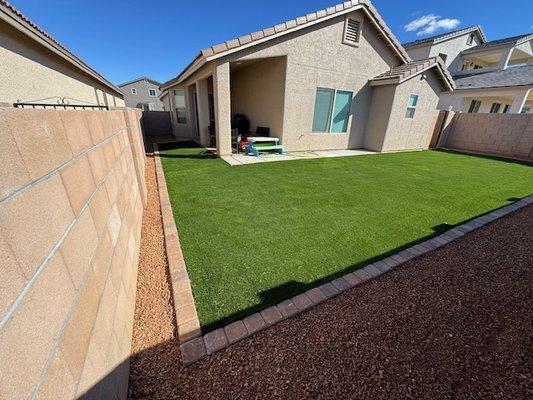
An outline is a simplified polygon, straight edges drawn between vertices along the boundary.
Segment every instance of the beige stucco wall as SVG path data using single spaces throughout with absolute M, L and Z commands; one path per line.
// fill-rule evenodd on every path
M 238 114 L 242 114 L 246 115 L 250 122 L 250 131 L 254 132 L 258 126 L 269 127 L 271 136 L 281 136 L 283 132 L 284 98 L 285 80 L 285 58 L 269 58 L 254 63 L 237 70 L 231 74 L 231 103 L 232 115 Z
M 287 56 L 285 88 L 285 102 L 282 140 L 287 151 L 358 148 L 362 146 L 365 128 L 370 107 L 372 90 L 368 82 L 371 78 L 395 66 L 401 62 L 359 10 L 348 15 L 363 21 L 359 47 L 350 46 L 342 43 L 345 20 L 345 16 L 340 16 L 312 27 L 307 28 L 224 58 L 221 62 L 245 60 L 257 58 Z M 312 128 L 316 90 L 320 87 L 353 91 L 352 105 L 347 133 L 313 133 Z
M 533 159 L 533 115 L 515 114 L 481 114 L 457 113 L 447 128 L 440 146 L 452 149 L 522 158 Z
M 393 104 L 391 109 L 389 122 L 381 151 L 389 151 L 419 149 L 427 149 L 429 145 L 438 113 L 437 105 L 441 88 L 441 84 L 433 71 L 427 71 L 426 73 L 418 75 L 396 87 Z M 408 98 L 411 93 L 419 95 L 414 118 L 405 118 L 405 114 L 408 103 Z
M 33 102 L 40 99 L 42 103 L 57 103 L 59 98 L 66 98 L 70 104 L 95 104 L 106 105 L 104 99 L 104 93 L 107 94 L 107 106 L 124 106 L 124 101 L 120 96 L 96 80 L 75 67 L 52 52 L 2 21 L 0 25 L 0 103 L 13 103 L 19 100 L 23 102 Z
M 372 101 L 364 138 L 363 143 L 363 148 L 376 151 L 381 151 L 383 146 L 388 127 L 389 122 L 396 89 L 396 85 L 383 85 L 373 87 Z
M 124 399 L 127 392 L 129 361 L 135 301 L 137 269 L 143 206 L 146 202 L 146 187 L 144 181 L 144 150 L 140 128 L 140 111 L 131 109 L 111 111 L 51 110 L 0 108 L 0 158 L 10 168 L 3 168 L 0 175 L 0 398 L 4 400 L 33 398 L 38 399 L 73 399 L 87 393 L 89 398 Z
M 448 55 L 446 62 L 446 65 L 450 72 L 453 74 L 461 69 L 462 63 L 461 57 L 458 55 L 463 51 L 478 45 L 480 41 L 477 35 L 475 35 L 473 43 L 468 46 L 467 41 L 470 33 L 466 33 L 464 34 L 433 45 L 424 45 L 416 46 L 406 49 L 410 57 L 414 60 L 419 60 L 437 56 L 441 53 Z
M 209 63 L 180 85 L 185 86 L 193 84 L 195 80 L 206 76 L 224 64 L 271 57 L 286 57 L 286 72 L 282 139 L 286 150 L 291 151 L 305 150 L 358 148 L 362 146 L 372 95 L 372 89 L 369 84 L 370 79 L 394 66 L 398 65 L 402 62 L 359 10 L 349 16 L 363 20 L 361 38 L 358 47 L 350 46 L 342 43 L 345 20 L 345 16 L 340 16 L 324 22 L 240 51 Z M 353 91 L 352 107 L 347 133 L 333 134 L 312 132 L 313 116 L 316 90 L 319 87 Z M 175 135 L 190 134 L 191 127 L 175 127 Z M 229 91 L 226 81 L 229 77 L 222 77 L 219 72 L 219 77 L 223 78 L 224 84 L 218 87 Z M 229 93 L 219 93 L 219 98 L 229 98 Z M 257 75 L 258 80 L 263 78 Z
M 504 105 L 512 105 L 515 98 L 521 96 L 529 88 L 525 87 L 517 87 L 515 88 L 494 88 L 466 90 L 455 90 L 457 91 L 442 94 L 439 100 L 438 107 L 441 110 L 452 110 L 456 112 L 468 112 L 472 100 L 477 100 L 482 101 L 478 113 L 489 113 L 492 105 L 495 102 L 502 104 L 498 113 L 503 113 Z M 525 107 L 530 107 L 533 113 L 533 89 L 524 104 Z

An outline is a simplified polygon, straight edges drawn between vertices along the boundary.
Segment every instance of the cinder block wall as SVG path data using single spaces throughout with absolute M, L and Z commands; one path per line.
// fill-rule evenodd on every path
M 520 158 L 533 158 L 533 114 L 497 114 L 475 113 L 457 113 L 443 131 L 443 137 L 438 146 L 452 149 L 491 154 Z
M 71 399 L 88 393 L 90 398 L 126 398 L 140 236 L 143 208 L 146 202 L 146 188 L 144 180 L 144 150 L 140 128 L 140 111 L 129 109 L 109 111 L 45 110 L 0 108 L 0 290 L 0 399 Z

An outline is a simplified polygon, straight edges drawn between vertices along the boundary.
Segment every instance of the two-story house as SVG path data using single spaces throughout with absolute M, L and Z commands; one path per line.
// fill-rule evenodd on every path
M 164 111 L 163 103 L 159 98 L 160 93 L 161 93 L 159 88 L 161 84 L 153 79 L 144 76 L 118 85 L 124 94 L 124 100 L 127 107 L 139 108 L 145 111 Z
M 438 108 L 442 110 L 451 110 L 459 112 L 488 113 L 528 113 L 533 111 L 533 34 L 527 34 L 490 41 L 487 41 L 480 25 L 403 44 L 412 59 L 421 59 L 433 56 L 440 56 L 445 62 L 456 83 L 456 90 L 452 93 L 443 93 L 440 97 Z

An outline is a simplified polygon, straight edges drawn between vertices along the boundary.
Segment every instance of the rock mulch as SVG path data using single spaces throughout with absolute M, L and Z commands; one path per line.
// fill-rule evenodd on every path
M 217 399 L 254 398 L 409 399 L 459 398 L 464 399 L 527 399 L 533 394 L 533 317 L 533 205 L 472 232 L 447 245 L 407 262 L 377 279 L 369 280 L 295 317 L 281 322 L 188 367 L 182 367 L 174 319 L 171 290 L 167 271 L 153 160 L 148 159 L 147 172 L 150 203 L 145 213 L 142 239 L 130 380 L 130 399 L 212 398 Z M 318 296 L 345 283 L 335 280 L 330 287 L 307 295 Z M 261 321 L 243 320 L 246 329 L 258 329 Z M 305 307 L 306 299 L 301 297 L 301 307 Z M 380 263 L 376 268 L 388 268 Z

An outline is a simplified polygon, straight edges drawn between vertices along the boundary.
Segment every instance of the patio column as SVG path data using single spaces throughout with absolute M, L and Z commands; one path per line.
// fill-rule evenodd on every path
M 197 97 L 198 117 L 198 124 L 199 130 L 200 142 L 202 146 L 209 146 L 210 142 L 209 127 L 210 120 L 209 115 L 208 88 L 207 79 L 203 79 L 195 82 L 196 88 Z
M 216 126 L 216 138 L 217 152 L 219 156 L 231 154 L 231 106 L 230 83 L 230 66 L 228 62 L 215 66 L 215 72 L 213 76 L 214 102 Z
M 503 70 L 507 68 L 510 58 L 514 49 L 515 48 L 512 48 L 505 50 L 501 53 L 498 68 L 499 70 Z
M 529 93 L 531 89 L 527 89 L 520 92 L 514 97 L 509 113 L 514 113 L 516 114 L 521 112 L 524 105 L 528 97 Z

